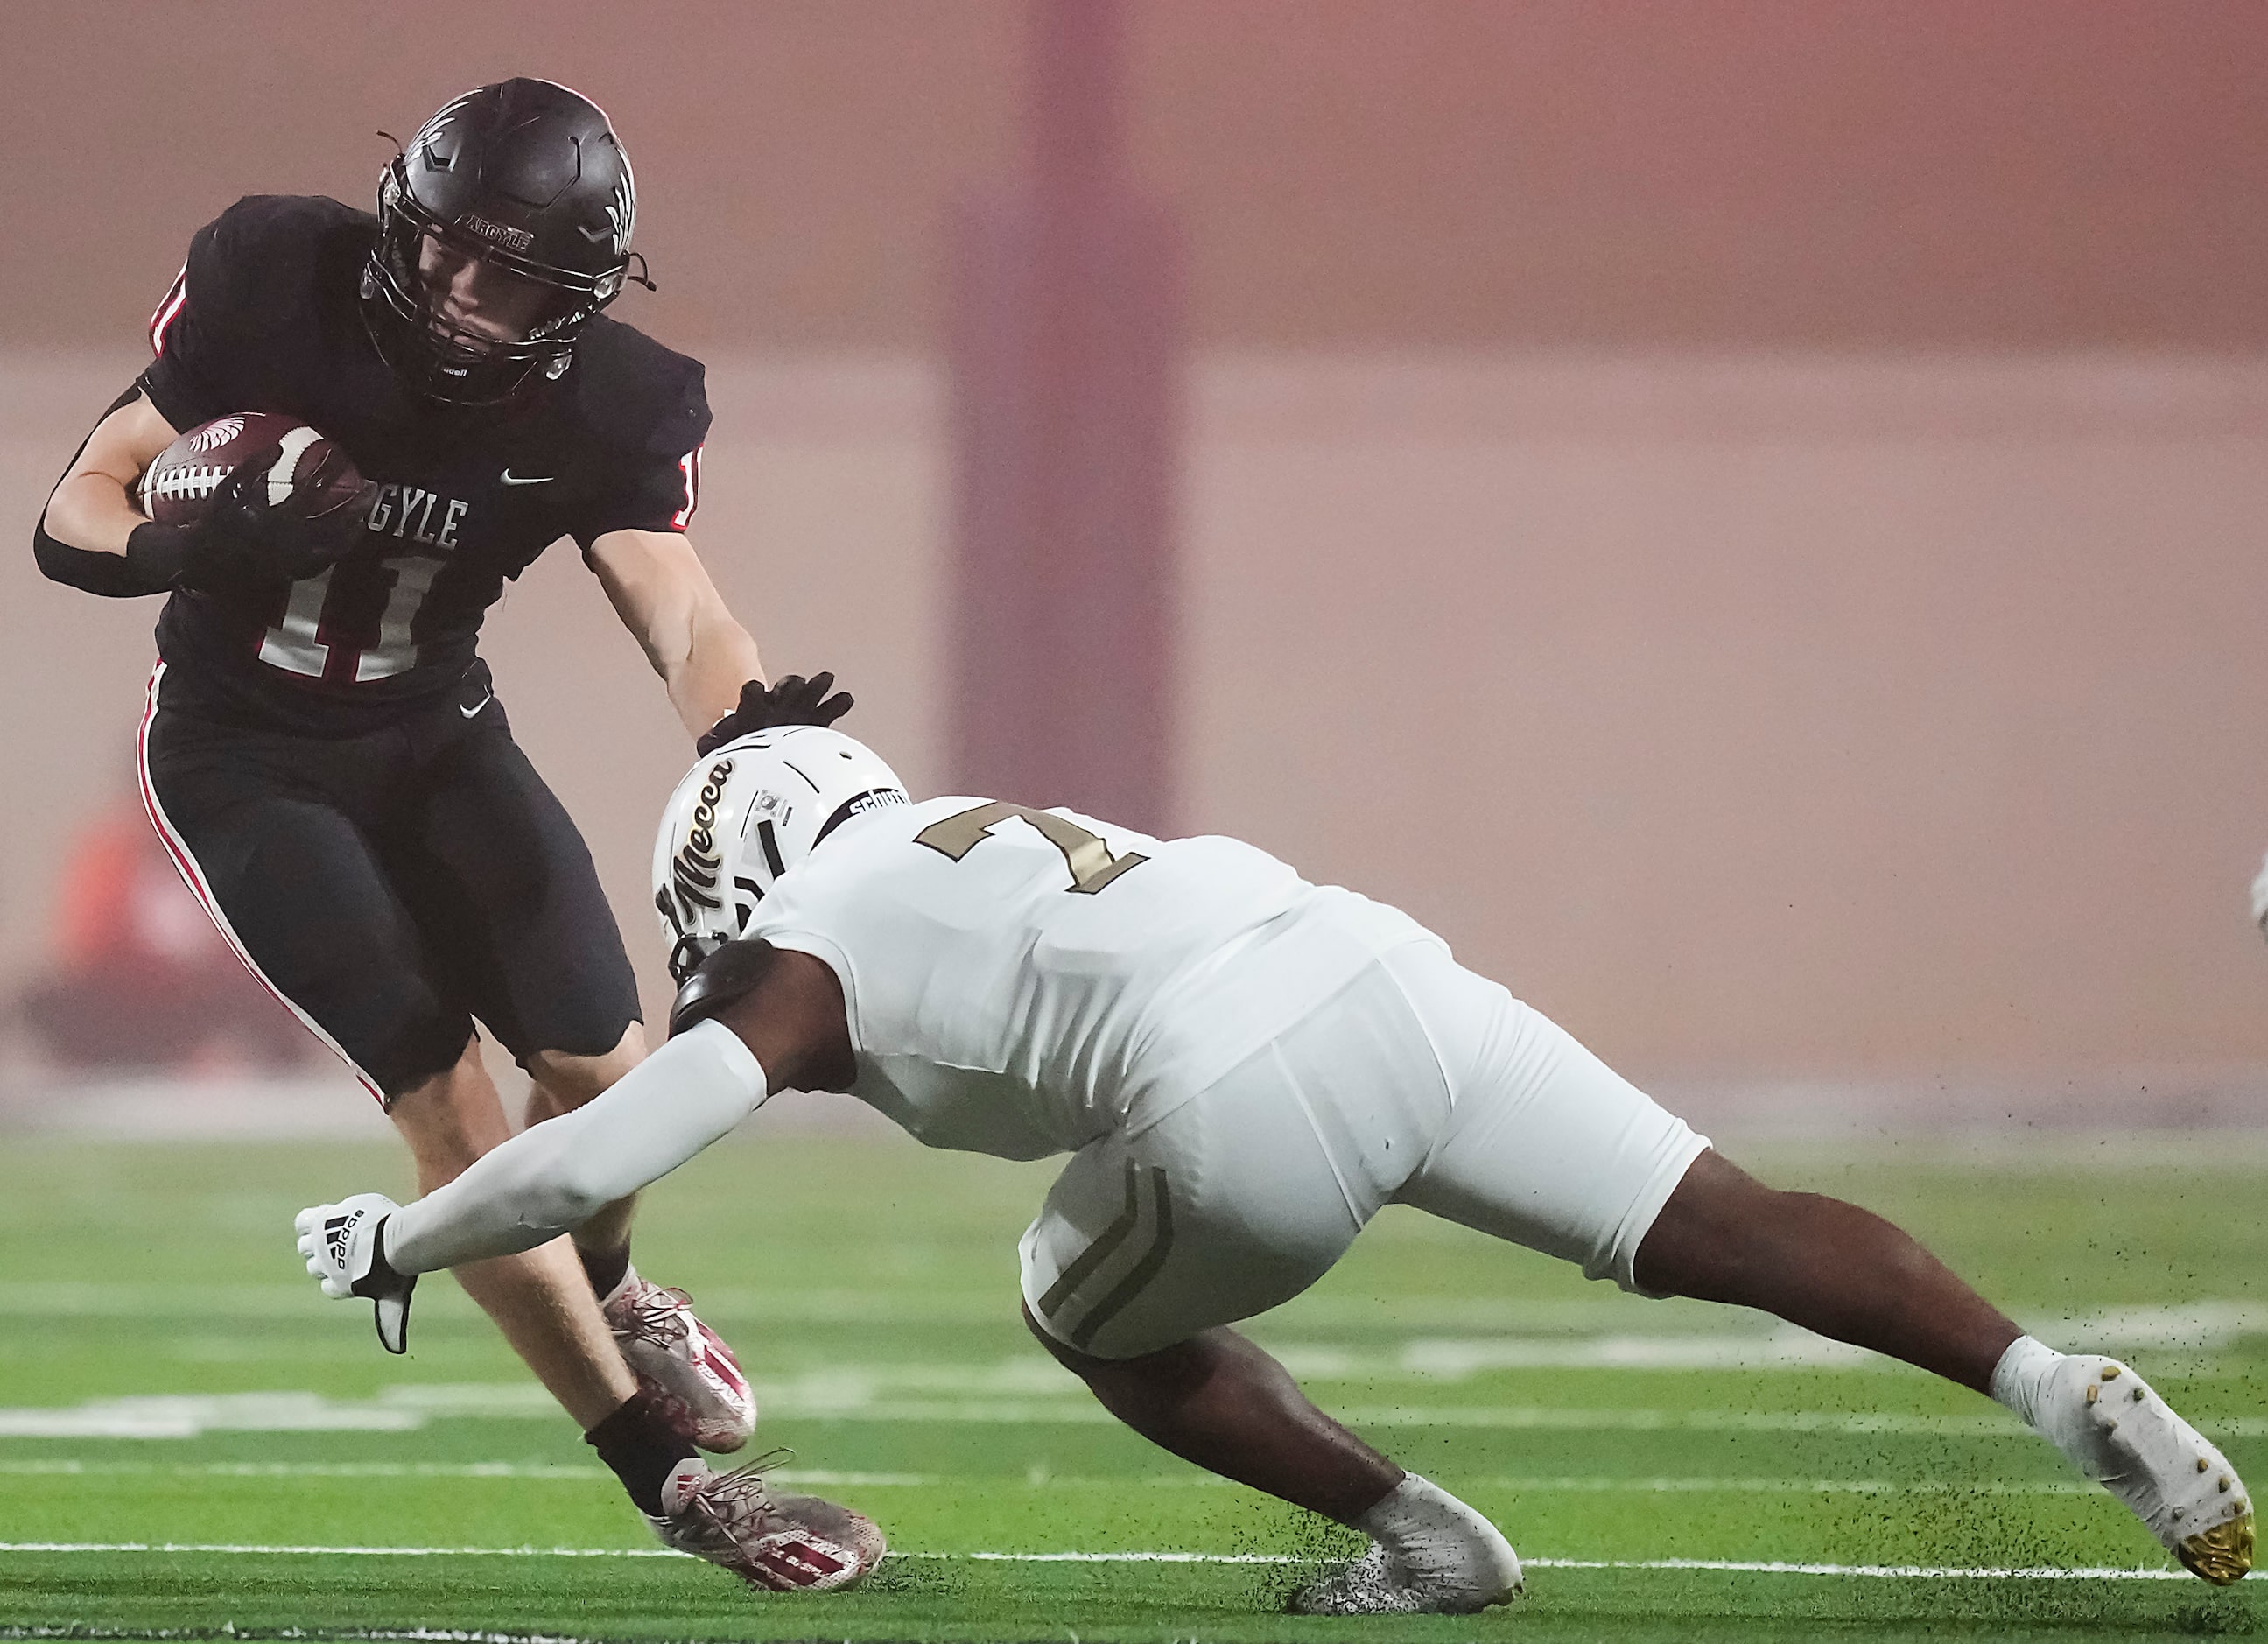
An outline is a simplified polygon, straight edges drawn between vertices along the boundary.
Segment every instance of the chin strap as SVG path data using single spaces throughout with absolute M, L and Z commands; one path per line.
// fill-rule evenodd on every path
M 668 1034 L 673 1038 L 692 1028 L 755 991 L 770 973 L 778 951 L 760 937 L 726 941 L 704 958 L 680 988 L 669 1018 Z

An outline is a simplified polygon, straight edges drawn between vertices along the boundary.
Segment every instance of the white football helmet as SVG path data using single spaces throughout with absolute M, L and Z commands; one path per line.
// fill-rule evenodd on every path
M 786 726 L 756 732 L 725 745 L 697 761 L 670 798 L 652 858 L 654 901 L 670 950 L 669 970 L 681 984 L 710 953 L 744 932 L 757 905 L 776 882 L 844 820 L 868 810 L 911 802 L 899 778 L 880 756 L 848 735 L 818 726 Z

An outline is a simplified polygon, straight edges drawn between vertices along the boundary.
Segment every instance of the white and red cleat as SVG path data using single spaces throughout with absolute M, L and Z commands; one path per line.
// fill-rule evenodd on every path
M 828 1592 L 853 1587 L 873 1571 L 887 1551 L 884 1536 L 873 1520 L 818 1497 L 771 1494 L 758 1471 L 761 1463 L 719 1473 L 697 1458 L 688 1458 L 674 1469 L 662 1488 L 663 1515 L 647 1518 L 664 1544 L 717 1564 L 760 1590 Z
M 700 1449 L 725 1453 L 741 1449 L 754 1433 L 756 1399 L 728 1345 L 695 1315 L 687 1293 L 652 1284 L 631 1269 L 601 1303 L 603 1316 L 628 1365 L 663 1423 Z

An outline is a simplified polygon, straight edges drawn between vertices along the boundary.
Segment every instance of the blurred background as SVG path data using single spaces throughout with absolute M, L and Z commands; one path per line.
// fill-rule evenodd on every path
M 18 1124 L 377 1123 L 349 1078 L 308 1058 L 137 851 L 131 760 L 157 601 L 101 601 L 38 578 L 30 527 L 84 432 L 146 359 L 144 327 L 196 228 L 243 193 L 322 192 L 364 205 L 389 144 L 458 90 L 519 72 L 564 80 L 608 107 L 638 168 L 638 241 L 660 285 L 613 312 L 707 363 L 715 417 L 694 539 L 776 672 L 834 668 L 860 698 L 851 728 L 928 792 L 1012 768 L 1024 803 L 1079 800 L 1100 778 L 985 696 L 988 667 L 1057 668 L 1065 701 L 1098 704 L 1155 825 L 1234 834 L 1410 910 L 1631 1076 L 1709 1124 L 1831 1131 L 1988 1124 L 2252 1124 L 2268 1116 L 2268 962 L 2245 893 L 2268 838 L 2268 11 L 2248 0 L 1130 0 L 1094 55 L 1060 60 L 1025 0 L 309 7 L 262 0 L 87 5 L 11 5 L 7 233 L 0 247 L 0 509 L 18 545 L 0 562 L 0 1110 Z M 644 875 L 654 818 L 691 749 L 571 544 L 549 554 L 490 616 L 485 645 L 519 738 L 585 829 L 647 983 L 650 1021 L 666 996 Z M 1064 382 L 1138 453 L 1139 541 L 1068 545 L 1148 579 L 1139 631 L 1052 652 L 1046 611 L 999 619 L 994 430 Z M 1142 317 L 1126 346 L 1015 369 L 1014 223 L 1084 199 L 1139 246 L 1077 300 Z M 1088 172 L 1050 173 L 1062 141 L 1095 144 Z

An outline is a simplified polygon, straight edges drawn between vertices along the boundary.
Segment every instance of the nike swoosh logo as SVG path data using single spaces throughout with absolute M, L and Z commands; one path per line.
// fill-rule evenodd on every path
M 460 715 L 468 719 L 475 717 L 494 699 L 492 691 L 471 708 L 460 707 Z
M 501 475 L 501 483 L 510 486 L 531 485 L 550 483 L 557 476 L 515 476 L 508 468 Z

